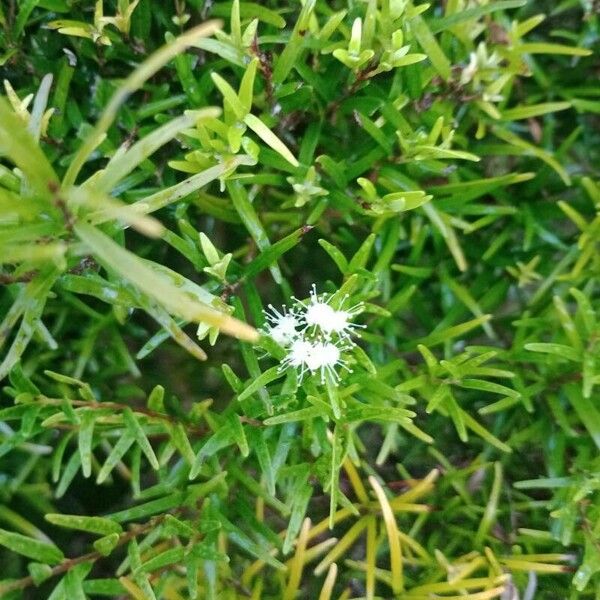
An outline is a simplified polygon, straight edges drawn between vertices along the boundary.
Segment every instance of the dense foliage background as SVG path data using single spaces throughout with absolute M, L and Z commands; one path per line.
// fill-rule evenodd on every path
M 600 598 L 600 241 L 599 6 L 592 0 L 444 0 L 421 4 L 408 0 L 278 2 L 9 0 L 0 4 L 0 68 L 6 96 L 0 99 L 0 447 L 0 598 L 236 598 L 571 599 Z M 339 385 L 315 372 L 300 380 L 294 368 L 279 368 L 286 351 L 268 335 L 263 309 L 308 298 L 312 283 L 338 309 L 364 302 L 358 346 L 344 351 Z

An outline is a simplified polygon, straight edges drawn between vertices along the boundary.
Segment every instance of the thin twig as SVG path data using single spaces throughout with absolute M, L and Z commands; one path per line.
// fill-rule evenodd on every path
M 52 568 L 49 578 L 52 578 L 67 572 L 79 564 L 98 561 L 106 556 L 98 551 L 94 551 L 74 558 L 66 559 L 58 565 Z M 140 535 L 155 528 L 166 518 L 167 514 L 151 518 L 145 525 L 140 525 L 132 524 L 129 530 L 120 536 L 115 546 L 118 547 L 123 545 Z M 4 596 L 10 592 L 17 590 L 22 590 L 35 584 L 32 575 L 3 584 L 0 584 L 0 596 Z

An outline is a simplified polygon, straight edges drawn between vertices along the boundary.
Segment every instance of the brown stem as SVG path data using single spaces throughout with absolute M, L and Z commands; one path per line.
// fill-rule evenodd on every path
M 345 91 L 341 97 L 331 102 L 327 108 L 326 113 L 331 116 L 332 120 L 334 120 L 338 109 L 342 102 L 355 94 L 362 83 L 369 78 L 372 72 L 376 69 L 377 65 L 376 63 L 370 63 L 363 69 L 357 73 L 354 81 Z
M 263 76 L 265 83 L 265 95 L 268 105 L 272 110 L 274 103 L 274 91 L 273 78 L 272 57 L 269 52 L 265 52 L 260 49 L 257 36 L 255 35 L 250 48 L 252 52 L 259 60 L 258 66 Z
M 31 270 L 19 275 L 0 273 L 0 285 L 8 285 L 16 283 L 30 283 L 38 274 L 38 270 Z M 88 256 L 80 260 L 78 264 L 67 271 L 69 274 L 80 274 L 90 269 L 99 267 L 93 258 L 94 257 Z
M 8 285 L 16 283 L 27 283 L 31 281 L 36 276 L 38 272 L 35 270 L 31 270 L 19 275 L 6 274 L 0 273 L 0 285 Z
M 93 402 L 82 400 L 69 399 L 68 401 L 74 406 L 81 407 L 86 407 L 94 410 L 111 409 L 117 411 L 122 411 L 129 409 L 151 418 L 158 419 L 174 424 L 180 424 L 182 421 L 170 415 L 142 407 L 134 407 L 124 404 L 112 402 Z M 204 435 L 208 433 L 208 429 L 204 427 L 200 427 L 186 423 L 183 423 L 186 429 L 199 435 Z M 47 405 L 55 405 L 60 406 L 64 400 L 50 398 L 43 396 L 37 396 L 39 400 Z M 262 427 L 262 421 L 241 415 L 239 417 L 241 421 L 250 425 L 258 427 Z

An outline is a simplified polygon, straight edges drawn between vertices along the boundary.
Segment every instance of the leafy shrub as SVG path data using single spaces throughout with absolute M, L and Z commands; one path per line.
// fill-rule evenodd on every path
M 326 2 L 200 2 L 27 0 L 0 6 L 0 61 L 6 96 L 0 99 L 0 377 L 5 385 L 0 406 L 0 597 L 5 598 L 349 598 L 584 599 L 600 595 L 600 365 L 598 112 L 598 6 L 591 1 L 485 0 Z

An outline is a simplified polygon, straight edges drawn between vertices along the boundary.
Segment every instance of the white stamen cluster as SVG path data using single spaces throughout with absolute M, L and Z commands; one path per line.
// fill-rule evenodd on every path
M 298 370 L 300 382 L 306 374 L 320 373 L 322 384 L 327 376 L 335 385 L 340 381 L 340 375 L 335 368 L 340 367 L 351 372 L 342 353 L 351 349 L 355 344 L 351 337 L 362 326 L 352 322 L 353 318 L 363 310 L 363 302 L 348 308 L 342 308 L 349 297 L 344 295 L 337 310 L 330 305 L 334 295 L 318 295 L 314 284 L 307 302 L 293 298 L 294 304 L 289 310 L 285 305 L 280 312 L 271 305 L 265 314 L 267 321 L 266 331 L 273 339 L 287 350 L 287 354 L 281 361 L 280 370 L 291 368 Z

